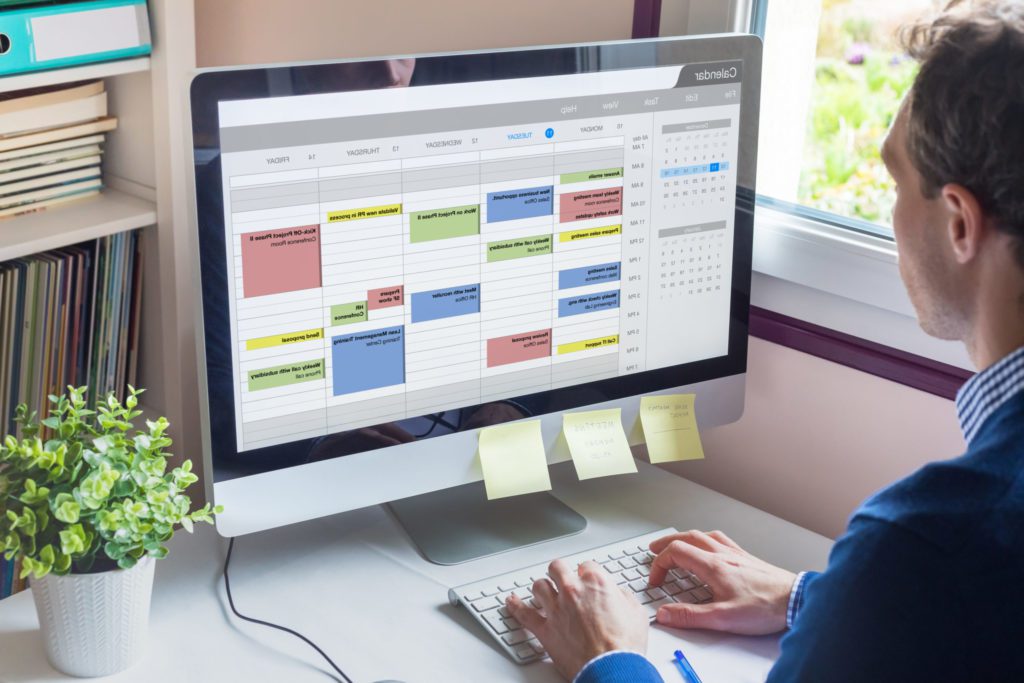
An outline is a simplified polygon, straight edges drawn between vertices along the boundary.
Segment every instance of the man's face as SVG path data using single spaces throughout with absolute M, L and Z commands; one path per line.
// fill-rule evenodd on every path
M 882 158 L 898 189 L 892 219 L 897 248 L 900 274 L 916 312 L 920 326 L 928 334 L 943 339 L 959 340 L 964 338 L 966 327 L 963 302 L 963 289 L 948 235 L 949 214 L 941 195 L 931 199 L 924 196 L 921 177 L 911 162 L 907 148 L 908 105 L 904 102 L 883 145 Z

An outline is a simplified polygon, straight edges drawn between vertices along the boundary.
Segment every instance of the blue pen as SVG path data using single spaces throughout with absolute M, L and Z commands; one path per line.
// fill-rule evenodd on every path
M 684 678 L 689 683 L 702 683 L 701 679 L 696 673 L 686 658 L 681 650 L 676 650 L 674 654 L 676 662 L 679 667 Z

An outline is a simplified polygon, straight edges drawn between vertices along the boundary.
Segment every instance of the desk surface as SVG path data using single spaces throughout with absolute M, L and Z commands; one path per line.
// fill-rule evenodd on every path
M 824 568 L 832 541 L 665 471 L 639 462 L 639 474 L 579 482 L 568 463 L 552 467 L 555 494 L 587 518 L 589 527 L 579 535 L 456 566 L 433 566 L 419 556 L 395 521 L 379 506 L 238 539 L 231 565 L 235 603 L 243 613 L 295 628 L 322 646 L 356 683 L 393 678 L 410 683 L 444 681 L 561 681 L 549 661 L 523 666 L 512 664 L 466 612 L 447 604 L 447 588 L 667 526 L 723 530 L 751 552 L 791 570 Z M 171 544 L 171 556 L 157 565 L 148 654 L 138 666 L 104 681 L 312 681 L 329 680 L 327 666 L 313 651 L 293 637 L 235 619 L 227 609 L 220 572 L 227 542 L 205 526 L 193 536 L 180 532 Z M 671 665 L 672 653 L 680 645 L 704 680 L 719 683 L 763 680 L 778 652 L 778 637 L 751 638 L 696 631 L 680 632 L 652 627 L 648 653 L 669 683 L 680 678 Z M 67 681 L 47 664 L 29 591 L 0 602 L 0 682 Z

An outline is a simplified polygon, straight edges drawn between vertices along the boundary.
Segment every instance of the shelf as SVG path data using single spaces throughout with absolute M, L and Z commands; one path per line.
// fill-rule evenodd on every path
M 154 224 L 156 220 L 155 203 L 109 188 L 96 197 L 72 201 L 34 213 L 0 220 L 0 262 Z
M 79 66 L 0 77 L 0 93 L 51 85 L 103 78 L 125 74 L 146 71 L 150 70 L 150 57 L 138 57 L 135 58 L 90 64 Z

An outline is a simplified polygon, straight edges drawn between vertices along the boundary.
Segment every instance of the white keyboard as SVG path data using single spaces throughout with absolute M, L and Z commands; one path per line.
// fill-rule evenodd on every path
M 710 588 L 693 574 L 682 570 L 671 570 L 662 587 L 648 588 L 648 578 L 651 563 L 655 556 L 648 548 L 653 540 L 678 532 L 670 527 L 657 531 L 562 558 L 572 567 L 590 559 L 595 561 L 613 576 L 618 584 L 634 595 L 647 611 L 649 619 L 654 620 L 660 606 L 676 602 L 701 603 L 710 601 L 713 596 Z M 537 639 L 511 616 L 505 606 L 506 598 L 515 593 L 525 602 L 534 606 L 532 591 L 533 582 L 546 576 L 549 563 L 544 563 L 449 589 L 449 600 L 454 605 L 463 605 L 516 663 L 525 664 L 542 658 L 547 654 Z

